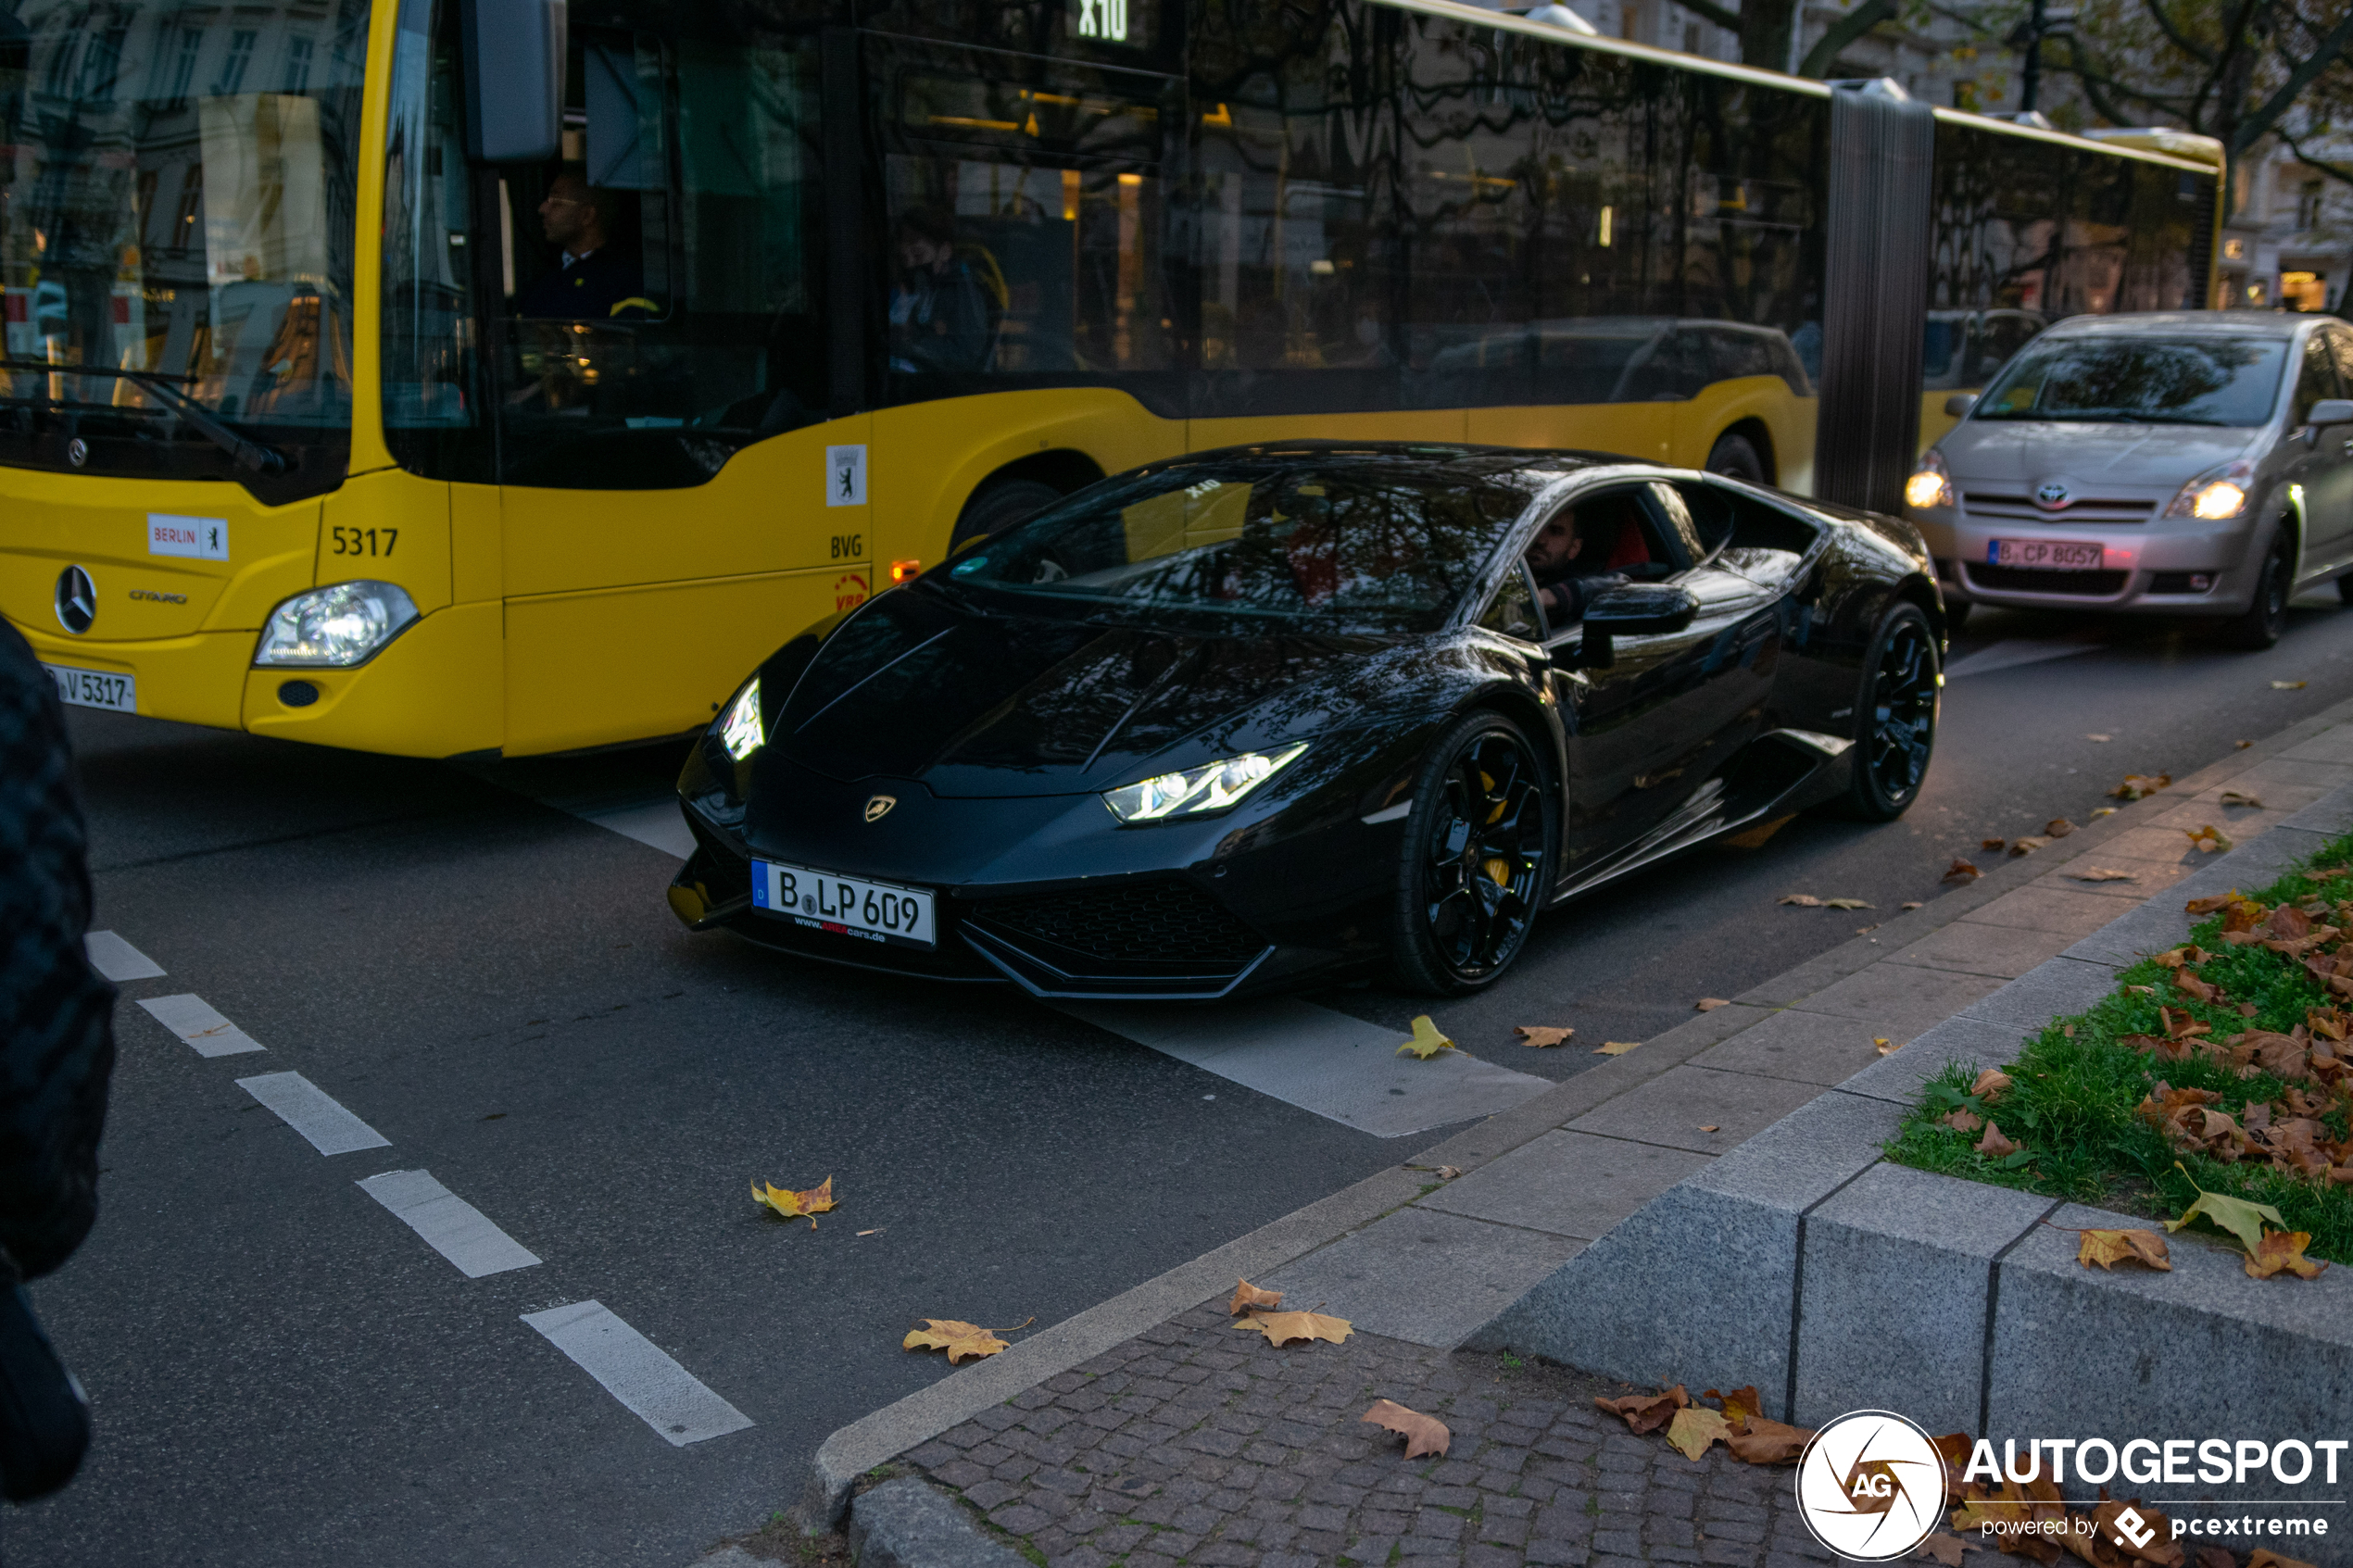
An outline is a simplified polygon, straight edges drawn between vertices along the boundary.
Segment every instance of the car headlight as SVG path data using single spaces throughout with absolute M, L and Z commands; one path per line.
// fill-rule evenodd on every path
M 1306 744 L 1301 743 L 1272 753 L 1249 753 L 1160 776 L 1104 793 L 1101 797 L 1113 815 L 1122 823 L 1161 821 L 1175 817 L 1205 815 L 1227 809 L 1305 751 Z
M 308 591 L 283 601 L 273 610 L 261 633 L 254 661 L 258 666 L 346 667 L 364 662 L 419 616 L 410 596 L 396 584 L 372 581 L 353 581 Z
M 1951 508 L 1957 504 L 1948 469 L 1939 451 L 1933 448 L 1924 454 L 1916 470 L 1907 480 L 1905 489 L 1905 502 L 1915 508 Z
M 2211 469 L 2184 484 L 2164 511 L 2167 518 L 2193 518 L 2208 521 L 2223 521 L 2242 515 L 2249 500 L 2256 470 L 2252 462 L 2242 458 Z
M 738 695 L 723 720 L 720 732 L 722 743 L 732 759 L 740 763 L 764 746 L 766 739 L 761 713 L 760 679 L 756 674 Z

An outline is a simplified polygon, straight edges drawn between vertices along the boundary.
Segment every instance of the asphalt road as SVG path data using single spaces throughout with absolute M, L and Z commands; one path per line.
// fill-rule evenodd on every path
M 830 1430 L 948 1373 L 940 1358 L 898 1348 L 918 1316 L 1005 1325 L 1062 1319 L 1436 1141 L 1374 1137 L 1014 997 L 812 967 L 677 927 L 661 900 L 673 858 L 525 797 L 657 789 L 674 759 L 654 753 L 505 766 L 487 776 L 77 710 L 100 918 L 169 972 L 125 984 L 100 1223 L 81 1255 L 34 1293 L 61 1348 L 93 1394 L 100 1437 L 82 1479 L 62 1498 L 0 1515 L 0 1557 L 14 1564 L 626 1564 L 674 1568 L 792 1499 L 805 1458 Z M 1880 828 L 1803 816 L 1756 849 L 1710 848 L 1547 918 L 1516 972 L 1496 994 L 1444 1007 L 1365 987 L 1320 995 L 1318 1004 L 1390 1027 L 1427 1010 L 1475 1056 L 1557 1078 L 1596 1059 L 1516 1046 L 1513 1023 L 1570 1023 L 1587 1040 L 1642 1038 L 1846 939 L 1872 916 L 1777 906 L 1789 891 L 1896 904 L 1936 897 L 1948 860 L 2062 815 L 2082 822 L 2124 772 L 2185 771 L 2353 695 L 2353 614 L 2314 601 L 2270 654 L 2223 653 L 2181 629 L 1982 613 L 1958 643 L 1931 784 L 1909 818 Z M 522 1316 L 595 1300 L 752 1424 L 675 1448 Z M 422 1169 L 542 1261 L 470 1279 L 355 1182 Z M 329 1157 L 237 1085 L 241 1077 L 297 1072 L 389 1144 Z M 265 1048 L 205 1058 L 134 1003 L 193 992 Z M 749 1178 L 805 1187 L 831 1174 L 842 1207 L 813 1231 L 755 1211 Z

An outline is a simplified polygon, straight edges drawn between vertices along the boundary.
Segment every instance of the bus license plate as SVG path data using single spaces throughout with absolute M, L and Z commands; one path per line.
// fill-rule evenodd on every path
M 1986 559 L 1989 565 L 2067 571 L 2094 571 L 2102 567 L 2105 548 L 2100 543 L 1996 539 L 1990 542 Z
M 53 677 L 60 702 L 126 713 L 136 713 L 135 679 L 132 675 L 44 664 L 43 668 Z
M 753 859 L 752 887 L 754 906 L 789 918 L 805 927 L 886 944 L 935 948 L 934 895 L 929 891 L 855 878 L 787 864 Z

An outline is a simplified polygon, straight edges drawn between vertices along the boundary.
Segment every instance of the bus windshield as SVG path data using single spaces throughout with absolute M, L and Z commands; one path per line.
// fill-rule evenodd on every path
M 0 158 L 0 282 L 5 287 L 6 355 L 0 369 L 0 463 L 100 473 L 235 478 L 270 501 L 322 491 L 341 480 L 349 441 L 355 173 L 369 0 L 281 0 L 280 4 L 196 8 L 173 0 L 16 0 L 0 14 L 0 103 L 8 143 Z

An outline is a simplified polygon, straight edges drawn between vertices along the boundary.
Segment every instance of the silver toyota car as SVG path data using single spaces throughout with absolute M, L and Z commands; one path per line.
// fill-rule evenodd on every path
M 1945 407 L 1963 420 L 1926 454 L 1906 485 L 1906 505 L 1935 556 L 1949 615 L 1957 625 L 1971 604 L 2221 618 L 2224 641 L 2253 649 L 2277 641 L 2295 593 L 2330 579 L 2353 604 L 2353 328 L 2328 317 L 2225 311 L 2074 317 L 2022 346 L 1981 395 L 1956 395 Z

